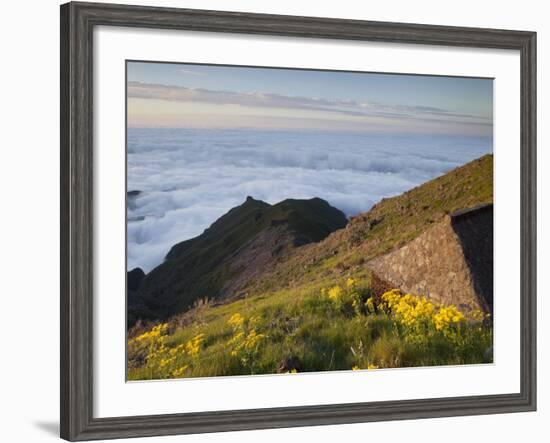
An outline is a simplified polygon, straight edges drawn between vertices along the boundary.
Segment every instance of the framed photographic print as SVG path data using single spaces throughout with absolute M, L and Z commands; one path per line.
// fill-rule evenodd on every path
M 70 2 L 61 9 L 61 436 L 70 441 L 527 411 L 536 410 L 535 182 L 536 156 L 536 34 L 531 32 Z

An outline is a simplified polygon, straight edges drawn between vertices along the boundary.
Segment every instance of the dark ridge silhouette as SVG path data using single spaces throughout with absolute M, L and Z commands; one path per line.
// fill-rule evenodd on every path
M 137 291 L 143 280 L 145 276 L 144 271 L 138 267 L 133 269 L 127 273 L 127 287 L 128 291 Z

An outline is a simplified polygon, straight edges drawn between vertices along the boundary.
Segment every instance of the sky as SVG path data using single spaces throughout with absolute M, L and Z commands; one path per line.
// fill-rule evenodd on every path
M 230 209 L 243 203 L 248 196 L 273 204 L 288 198 L 302 199 L 321 198 L 350 216 L 366 211 L 383 198 L 399 194 L 492 151 L 492 79 L 358 73 L 160 63 L 127 62 L 128 131 L 127 136 L 127 189 L 140 192 L 128 199 L 127 250 L 127 269 L 140 266 L 146 273 L 162 262 L 172 245 L 198 235 Z
M 128 127 L 230 129 L 249 128 L 278 130 L 299 129 L 353 131 L 402 134 L 410 133 L 488 136 L 492 135 L 492 80 L 468 78 L 333 71 L 263 68 L 172 63 L 127 62 Z

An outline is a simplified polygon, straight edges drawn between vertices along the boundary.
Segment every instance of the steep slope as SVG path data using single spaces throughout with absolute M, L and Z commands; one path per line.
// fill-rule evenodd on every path
M 264 264 L 265 251 L 276 251 L 275 241 L 289 231 L 275 231 L 286 225 L 275 223 L 246 243 L 230 261 L 243 268 L 236 280 L 242 297 L 226 298 L 223 303 L 202 303 L 162 323 L 138 325 L 130 330 L 128 346 L 128 378 L 133 380 L 283 372 L 363 369 L 489 363 L 493 361 L 492 344 L 492 321 L 481 312 L 462 308 L 464 296 L 482 295 L 491 305 L 492 281 L 486 258 L 480 256 L 479 249 L 491 246 L 493 183 L 492 156 L 485 156 L 394 198 L 383 200 L 369 211 L 353 218 L 345 228 L 337 230 L 318 242 L 284 249 L 276 259 L 268 258 Z M 423 292 L 429 287 L 421 284 L 424 277 L 431 287 L 434 282 L 442 289 L 432 301 L 454 304 L 449 307 L 430 303 L 429 318 L 419 317 L 418 323 L 404 325 L 378 294 L 399 285 L 404 290 Z M 455 281 L 447 271 L 457 264 L 460 275 Z M 440 253 L 438 262 L 429 266 L 421 262 Z M 371 269 L 379 265 L 376 271 L 392 282 L 377 278 Z M 423 300 L 409 295 L 409 303 Z M 439 281 L 442 268 L 448 273 Z M 264 263 L 253 272 L 256 262 Z
M 247 289 L 249 293 L 264 292 L 297 285 L 302 283 L 338 277 L 348 272 L 365 272 L 365 265 L 369 260 L 401 247 L 416 238 L 432 225 L 442 220 L 447 215 L 459 210 L 493 202 L 493 155 L 486 155 L 395 197 L 383 199 L 370 210 L 351 218 L 345 229 L 338 230 L 319 243 L 311 244 L 293 251 L 289 258 L 264 274 L 258 279 L 249 282 Z
M 343 213 L 319 198 L 308 200 L 286 200 L 273 206 L 249 196 L 242 205 L 232 209 L 214 223 L 198 237 L 177 244 L 171 248 L 164 262 L 144 277 L 134 298 L 134 306 L 129 306 L 129 325 L 137 318 L 165 318 L 189 308 L 197 300 L 203 298 L 218 299 L 237 295 L 243 285 L 251 279 L 259 275 L 294 248 L 313 242 L 318 242 L 334 231 L 345 227 L 347 220 Z

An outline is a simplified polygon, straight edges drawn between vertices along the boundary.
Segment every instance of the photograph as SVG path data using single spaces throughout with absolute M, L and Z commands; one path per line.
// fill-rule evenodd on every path
M 366 370 L 493 363 L 493 79 L 443 76 L 126 60 L 126 163 L 127 381 L 223 376 Z

